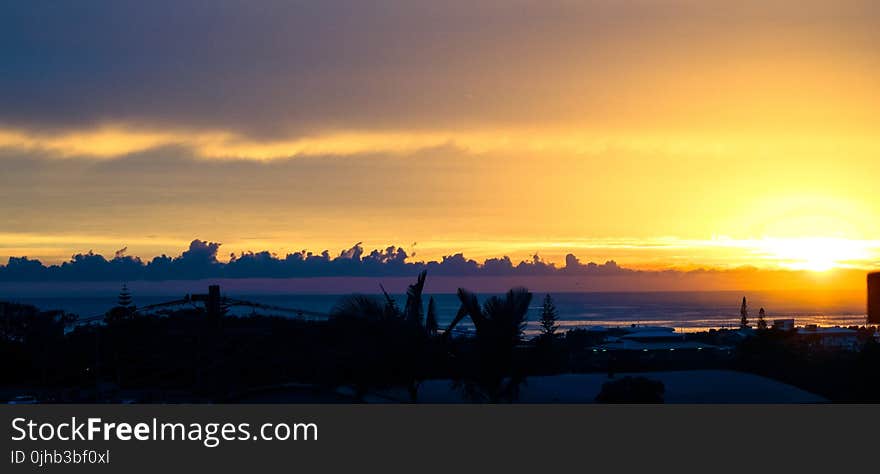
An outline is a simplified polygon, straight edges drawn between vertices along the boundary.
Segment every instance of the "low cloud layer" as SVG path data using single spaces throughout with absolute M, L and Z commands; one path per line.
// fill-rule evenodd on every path
M 70 260 L 59 265 L 44 265 L 38 260 L 21 257 L 10 257 L 6 265 L 0 265 L 0 281 L 13 282 L 38 281 L 68 281 L 72 282 L 97 281 L 176 280 L 218 278 L 291 278 L 314 277 L 408 277 L 424 270 L 435 276 L 531 277 L 536 276 L 593 276 L 634 274 L 634 270 L 622 268 L 612 260 L 602 264 L 582 263 L 573 255 L 569 254 L 562 268 L 546 262 L 536 255 L 531 261 L 514 262 L 510 257 L 493 258 L 478 262 L 459 253 L 443 257 L 441 261 L 413 262 L 403 248 L 392 246 L 367 252 L 359 243 L 332 256 L 328 249 L 320 253 L 301 251 L 279 256 L 266 251 L 232 254 L 227 262 L 222 262 L 217 258 L 221 243 L 197 240 L 177 257 L 159 256 L 147 261 L 135 256 L 126 255 L 125 249 L 119 249 L 111 259 L 92 252 L 74 255 Z
M 114 294 L 120 282 L 128 282 L 142 294 L 176 295 L 188 291 L 203 291 L 207 281 L 221 284 L 227 291 L 243 294 L 305 293 L 310 294 L 335 294 L 351 292 L 376 293 L 380 283 L 391 292 L 403 292 L 421 270 L 428 270 L 430 292 L 452 293 L 460 286 L 483 292 L 502 292 L 511 287 L 524 286 L 536 291 L 560 292 L 707 291 L 797 291 L 803 298 L 815 291 L 835 290 L 849 302 L 863 300 L 865 274 L 864 270 L 840 269 L 820 276 L 809 271 L 771 270 L 742 267 L 730 269 L 660 270 L 638 270 L 622 267 L 612 260 L 602 264 L 581 262 L 574 254 L 568 254 L 559 266 L 535 256 L 531 260 L 517 261 L 508 257 L 490 258 L 480 262 L 458 253 L 428 262 L 415 261 L 405 249 L 395 246 L 367 251 L 360 243 L 337 253 L 303 251 L 280 255 L 265 252 L 247 252 L 230 255 L 228 262 L 217 259 L 222 245 L 216 242 L 195 240 L 177 257 L 162 255 L 147 261 L 126 254 L 126 249 L 119 249 L 111 259 L 95 253 L 78 254 L 60 265 L 44 265 L 38 260 L 14 256 L 0 267 L 0 294 L 19 296 L 55 294 Z

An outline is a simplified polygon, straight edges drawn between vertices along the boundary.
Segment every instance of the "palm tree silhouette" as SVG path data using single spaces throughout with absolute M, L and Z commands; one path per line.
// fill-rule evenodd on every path
M 494 296 L 488 299 L 481 308 L 477 296 L 465 289 L 459 288 L 457 293 L 461 304 L 459 311 L 445 332 L 446 336 L 466 317 L 470 317 L 475 327 L 477 338 L 489 342 L 511 345 L 515 345 L 520 342 L 525 325 L 527 313 L 533 294 L 524 288 L 515 288 L 508 291 L 504 297 Z
M 406 303 L 402 312 L 393 297 L 380 285 L 385 299 L 384 303 L 374 297 L 362 295 L 352 295 L 342 298 L 331 312 L 331 316 L 351 336 L 348 340 L 346 349 L 354 355 L 349 359 L 356 392 L 362 397 L 373 387 L 385 384 L 404 383 L 412 402 L 417 400 L 419 386 L 425 377 L 425 360 L 430 333 L 425 324 L 422 297 L 427 271 L 421 271 L 416 282 L 408 287 Z
M 476 295 L 464 289 L 457 290 L 461 307 L 440 341 L 432 338 L 437 331 L 436 307 L 429 303 L 428 318 L 425 322 L 422 297 L 427 273 L 422 270 L 414 284 L 408 286 L 406 302 L 402 311 L 383 286 L 384 303 L 378 298 L 361 295 L 350 295 L 339 301 L 330 314 L 335 320 L 347 326 L 352 337 L 348 341 L 355 354 L 351 360 L 357 393 L 365 394 L 376 381 L 393 379 L 406 384 L 412 401 L 416 401 L 420 384 L 426 377 L 426 369 L 423 363 L 431 347 L 445 343 L 446 349 L 452 349 L 450 336 L 457 325 L 466 317 L 470 317 L 476 329 L 474 357 L 458 378 L 468 397 L 475 400 L 493 402 L 514 400 L 524 379 L 514 362 L 515 347 L 521 342 L 532 294 L 524 288 L 513 288 L 503 296 L 492 296 L 481 306 Z
M 425 269 L 418 275 L 416 283 L 409 286 L 407 290 L 407 300 L 404 309 L 403 317 L 405 321 L 413 325 L 424 326 L 423 316 L 422 293 L 424 288 L 427 272 Z
M 532 299 L 532 293 L 524 288 L 515 288 L 508 291 L 503 297 L 495 296 L 490 298 L 481 306 L 476 296 L 464 288 L 457 291 L 462 306 L 444 334 L 447 340 L 458 323 L 466 317 L 470 317 L 476 330 L 477 357 L 472 369 L 462 382 L 466 394 L 472 399 L 491 402 L 511 401 L 517 397 L 519 386 L 524 379 L 514 363 L 514 350 L 521 340 L 525 326 L 527 313 Z

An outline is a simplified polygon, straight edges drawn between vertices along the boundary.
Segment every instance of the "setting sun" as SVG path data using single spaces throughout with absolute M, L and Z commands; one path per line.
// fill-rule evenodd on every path
M 851 266 L 855 262 L 862 262 L 872 257 L 873 243 L 869 242 L 839 238 L 788 238 L 786 239 L 764 239 L 758 247 L 764 258 L 772 260 L 783 267 L 795 270 L 806 270 L 818 272 L 826 271 L 836 268 L 843 268 Z

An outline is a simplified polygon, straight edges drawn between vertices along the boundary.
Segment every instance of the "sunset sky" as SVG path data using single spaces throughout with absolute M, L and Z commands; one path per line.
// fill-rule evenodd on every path
M 361 240 L 368 249 L 400 245 L 422 260 L 460 252 L 472 258 L 538 255 L 557 263 L 570 251 L 585 261 L 613 259 L 632 268 L 759 267 L 814 270 L 880 267 L 880 5 L 876 1 L 780 1 L 540 0 L 248 2 L 111 1 L 81 2 L 4 2 L 0 9 L 0 259 L 24 255 L 54 264 L 89 249 L 109 255 L 123 247 L 139 257 L 179 253 L 195 238 L 222 242 L 224 255 L 245 250 L 337 252 Z

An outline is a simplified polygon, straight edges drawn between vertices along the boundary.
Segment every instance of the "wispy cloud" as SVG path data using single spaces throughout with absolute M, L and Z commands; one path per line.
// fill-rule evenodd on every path
M 609 151 L 662 153 L 680 156 L 729 156 L 740 154 L 804 153 L 812 155 L 839 151 L 843 142 L 848 150 L 856 150 L 860 153 L 877 153 L 880 146 L 872 136 L 851 135 L 787 136 L 782 135 L 750 136 L 672 132 L 623 133 L 609 130 L 562 130 L 516 129 L 456 131 L 452 130 L 422 131 L 352 131 L 279 139 L 252 137 L 227 131 L 143 129 L 128 125 L 107 125 L 89 129 L 48 132 L 0 128 L 0 147 L 13 151 L 38 152 L 50 158 L 114 159 L 141 152 L 169 147 L 183 147 L 192 151 L 195 156 L 206 159 L 247 160 L 261 161 L 299 157 L 364 155 L 368 154 L 401 155 L 439 147 L 450 146 L 474 154 L 503 152 L 521 154 L 563 153 L 569 155 L 590 155 Z

